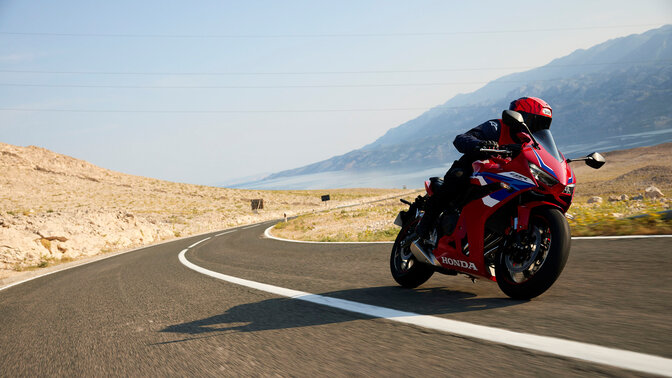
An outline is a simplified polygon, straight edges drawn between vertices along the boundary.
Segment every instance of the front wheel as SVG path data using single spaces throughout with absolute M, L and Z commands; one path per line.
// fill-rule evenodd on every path
M 402 228 L 397 237 L 393 246 L 390 259 L 390 265 L 391 273 L 395 281 L 402 286 L 408 288 L 414 288 L 426 282 L 433 274 L 434 270 L 430 267 L 417 261 L 410 250 L 410 247 L 401 248 L 400 243 L 411 233 L 414 228 L 412 223 Z
M 514 299 L 531 299 L 545 292 L 557 280 L 565 265 L 569 255 L 571 240 L 569 226 L 565 217 L 558 209 L 547 208 L 538 210 L 531 215 L 528 228 L 519 235 L 519 240 L 504 251 L 495 260 L 495 272 L 498 285 L 505 294 Z

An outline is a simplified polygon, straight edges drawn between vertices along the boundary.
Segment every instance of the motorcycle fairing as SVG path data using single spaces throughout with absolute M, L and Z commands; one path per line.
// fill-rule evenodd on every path
M 527 177 L 512 171 L 507 172 L 502 172 L 498 174 L 483 172 L 476 173 L 472 178 L 475 178 L 481 185 L 494 183 L 495 182 L 502 182 L 508 185 L 510 189 L 503 188 L 482 198 L 483 203 L 488 207 L 492 207 L 498 203 L 505 200 L 516 193 L 536 186 L 533 180 Z
M 464 273 L 480 276 L 495 280 L 494 276 L 485 265 L 483 253 L 484 229 L 483 225 L 486 219 L 496 211 L 505 201 L 501 201 L 493 206 L 489 206 L 482 201 L 475 200 L 469 203 L 464 207 L 460 215 L 455 231 L 450 235 L 443 236 L 439 241 L 436 248 L 433 252 L 437 259 L 445 268 L 460 271 Z M 465 261 L 474 265 L 465 264 L 469 267 L 465 268 L 459 264 L 449 264 L 456 261 Z M 476 267 L 476 270 L 472 269 L 472 265 Z
M 551 167 L 548 166 L 536 151 L 532 150 L 537 160 L 537 162 L 538 166 L 551 175 L 555 178 L 559 180 L 558 176 Z
M 534 163 L 544 171 L 556 179 L 563 187 L 569 184 L 569 178 L 568 174 L 571 173 L 571 169 L 568 171 L 568 165 L 565 160 L 561 161 L 556 160 L 552 155 L 542 148 L 542 149 L 537 150 L 530 148 L 526 148 L 522 152 L 530 162 Z
M 513 192 L 503 188 L 495 191 L 483 197 L 479 200 L 474 200 L 465 205 L 460 215 L 455 231 L 450 235 L 443 236 L 439 241 L 436 248 L 433 252 L 436 258 L 445 268 L 460 271 L 464 273 L 485 277 L 494 281 L 494 275 L 484 263 L 483 248 L 485 221 L 504 204 L 521 192 L 537 185 L 529 178 L 527 180 L 517 179 L 507 175 L 484 171 L 484 169 L 502 170 L 502 165 L 488 160 L 474 162 L 474 174 L 471 178 L 473 184 L 483 186 L 502 181 L 511 187 Z M 455 264 L 462 261 L 468 264 Z
M 575 178 L 572 170 L 569 164 L 566 164 L 567 173 L 568 179 L 567 184 L 575 184 Z
M 568 186 L 573 187 L 576 183 L 576 178 L 571 168 L 562 155 L 562 161 L 557 160 L 543 148 L 539 150 L 524 150 L 527 159 L 533 163 L 538 162 L 538 166 L 543 170 L 558 180 L 558 184 L 549 187 L 540 183 L 539 185 L 545 187 L 543 190 L 548 198 L 554 202 L 554 205 L 561 209 L 563 213 L 567 211 L 570 206 L 573 195 L 573 189 L 569 192 L 564 192 Z
M 433 253 L 444 268 L 487 278 L 496 282 L 494 274 L 484 262 L 484 251 L 485 223 L 496 211 L 513 199 L 541 185 L 531 175 L 527 162 L 538 163 L 539 167 L 558 180 L 558 184 L 544 190 L 553 197 L 553 201 L 538 200 L 517 206 L 520 217 L 516 230 L 527 229 L 529 214 L 533 208 L 539 206 L 552 206 L 567 210 L 571 201 L 571 195 L 563 195 L 564 188 L 574 180 L 574 176 L 566 161 L 559 161 L 543 149 L 535 150 L 527 145 L 514 160 L 497 158 L 475 162 L 472 183 L 476 185 L 484 186 L 496 183 L 504 183 L 503 187 L 483 196 L 480 200 L 473 200 L 465 205 L 452 234 L 441 237 Z

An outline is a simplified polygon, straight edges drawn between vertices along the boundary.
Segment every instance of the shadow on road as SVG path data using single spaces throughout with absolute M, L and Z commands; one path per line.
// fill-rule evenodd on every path
M 198 335 L 203 335 L 214 332 L 250 332 L 322 325 L 351 321 L 355 318 L 368 318 L 363 315 L 325 306 L 287 298 L 277 298 L 254 303 L 235 306 L 218 315 L 207 318 L 169 326 L 159 332 Z M 478 298 L 475 294 L 458 291 L 452 291 L 442 288 L 434 288 L 410 290 L 394 286 L 346 290 L 320 294 L 325 296 L 426 315 L 437 315 L 478 311 L 517 305 L 525 302 L 502 298 Z

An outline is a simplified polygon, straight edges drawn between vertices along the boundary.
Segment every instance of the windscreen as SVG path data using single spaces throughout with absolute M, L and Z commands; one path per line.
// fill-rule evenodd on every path
M 552 135 L 549 129 L 545 129 L 534 132 L 533 135 L 539 144 L 550 154 L 557 160 L 561 162 L 564 160 L 558 150 Z

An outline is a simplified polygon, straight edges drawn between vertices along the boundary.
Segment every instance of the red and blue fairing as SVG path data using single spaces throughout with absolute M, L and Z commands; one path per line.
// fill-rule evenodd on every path
M 524 144 L 520 153 L 514 158 L 494 157 L 472 163 L 474 171 L 471 181 L 472 185 L 491 190 L 481 197 L 470 201 L 464 206 L 457 224 L 452 234 L 441 237 L 433 253 L 444 268 L 495 280 L 494 275 L 484 261 L 484 245 L 486 222 L 499 210 L 511 203 L 505 210 L 511 213 L 502 219 L 509 223 L 503 226 L 512 231 L 526 229 L 531 211 L 536 207 L 551 206 L 566 212 L 571 203 L 575 181 L 575 177 L 563 155 L 558 151 L 549 130 L 541 130 L 533 135 L 540 144 L 536 148 L 531 141 Z

